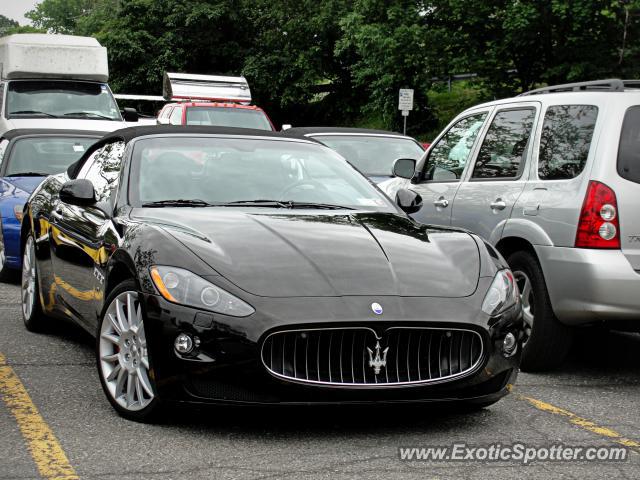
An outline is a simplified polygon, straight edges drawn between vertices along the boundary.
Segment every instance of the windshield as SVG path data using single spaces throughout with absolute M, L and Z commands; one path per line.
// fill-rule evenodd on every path
M 206 125 L 236 127 L 258 129 L 272 131 L 272 126 L 263 111 L 233 107 L 188 107 L 186 115 L 186 125 Z
M 369 210 L 397 211 L 386 197 L 374 188 L 369 181 L 331 150 L 318 145 L 278 140 L 202 137 L 172 137 L 143 139 L 135 143 L 129 192 L 131 204 L 137 206 L 172 200 L 196 200 L 198 204 L 227 204 L 231 202 L 254 202 L 258 206 L 274 206 L 264 201 L 313 203 Z
M 120 112 L 106 84 L 77 81 L 31 80 L 27 81 L 13 81 L 9 83 L 7 98 L 7 118 L 78 118 L 96 120 L 102 120 L 121 121 Z
M 86 149 L 98 140 L 97 138 L 79 137 L 30 137 L 17 140 L 13 145 L 8 156 L 4 176 L 34 176 L 38 174 L 44 176 L 60 173 L 82 156 Z
M 337 135 L 333 136 L 313 135 L 313 137 L 336 151 L 366 175 L 377 176 L 391 176 L 394 161 L 400 158 L 420 159 L 425 150 L 412 139 L 377 136 L 359 136 Z

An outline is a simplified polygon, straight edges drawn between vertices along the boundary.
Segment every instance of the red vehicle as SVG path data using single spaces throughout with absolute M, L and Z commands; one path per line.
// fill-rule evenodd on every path
M 233 103 L 203 102 L 183 102 L 166 104 L 157 117 L 158 124 L 187 125 L 208 125 L 238 127 L 272 131 L 276 130 L 266 113 L 260 108 L 256 106 Z
M 247 81 L 242 77 L 234 77 L 190 74 L 165 73 L 163 89 L 163 97 L 174 102 L 165 105 L 159 113 L 157 119 L 157 124 L 188 125 L 208 125 L 250 128 L 269 131 L 275 131 L 275 127 L 264 111 L 259 107 L 250 105 L 251 95 Z

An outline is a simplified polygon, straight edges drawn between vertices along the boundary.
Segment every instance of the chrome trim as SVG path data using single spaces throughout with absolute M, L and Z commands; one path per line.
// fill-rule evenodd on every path
M 352 327 L 304 328 L 274 331 L 267 335 L 261 343 L 260 352 L 260 359 L 266 370 L 274 377 L 294 383 L 319 385 L 339 388 L 344 387 L 362 389 L 396 387 L 444 383 L 469 376 L 476 372 L 485 359 L 484 341 L 482 335 L 475 330 L 456 327 L 454 328 L 413 326 L 406 326 L 388 327 L 384 329 L 384 333 L 394 330 L 424 330 L 455 331 L 475 334 L 478 338 L 480 343 L 480 351 L 477 361 L 465 371 L 440 377 L 435 379 L 429 379 L 405 382 L 365 383 L 341 383 L 295 378 L 274 372 L 264 361 L 263 351 L 268 339 L 275 335 L 286 333 L 299 333 L 315 331 L 358 330 L 367 330 L 373 333 L 377 340 L 382 339 L 373 328 L 362 326 Z M 351 356 L 352 370 L 353 368 L 353 352 Z M 388 380 L 388 375 L 385 367 L 385 373 Z M 431 346 L 431 337 L 428 342 Z M 430 363 L 430 355 L 427 359 Z M 309 358 L 305 354 L 305 359 Z

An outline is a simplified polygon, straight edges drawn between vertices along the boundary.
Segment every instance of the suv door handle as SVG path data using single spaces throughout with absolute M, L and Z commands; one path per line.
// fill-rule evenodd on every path
M 506 207 L 506 202 L 499 198 L 490 204 L 490 208 L 493 210 L 504 210 Z
M 438 200 L 434 201 L 434 205 L 437 207 L 442 208 L 444 208 L 448 207 L 449 203 L 448 200 L 443 197 L 440 197 Z

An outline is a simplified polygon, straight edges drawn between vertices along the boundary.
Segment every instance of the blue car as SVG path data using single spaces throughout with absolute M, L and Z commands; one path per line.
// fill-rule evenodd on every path
M 5 132 L 0 138 L 0 278 L 6 277 L 13 270 L 20 270 L 22 261 L 20 251 L 20 232 L 23 207 L 30 195 L 46 176 L 63 172 L 71 164 L 79 159 L 86 150 L 90 146 L 103 136 L 104 132 L 52 129 L 16 129 Z

